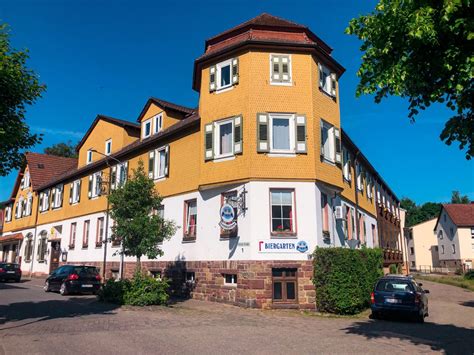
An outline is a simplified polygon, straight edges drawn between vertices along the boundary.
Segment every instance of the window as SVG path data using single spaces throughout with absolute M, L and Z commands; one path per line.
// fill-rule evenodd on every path
M 21 183 L 20 185 L 22 189 L 27 189 L 30 185 L 30 176 L 29 172 L 25 172 L 24 176 L 21 181 Z
M 39 200 L 40 198 L 40 204 L 39 208 L 40 212 L 44 212 L 48 210 L 49 209 L 50 191 L 51 190 L 47 190 L 45 191 L 40 193 Z
M 90 226 L 90 222 L 91 221 L 87 220 L 85 222 L 84 220 L 83 238 L 82 244 L 82 248 L 86 248 L 88 247 L 89 235 Z
M 168 160 L 169 162 L 169 146 L 166 146 L 149 152 L 149 178 L 154 179 L 158 179 L 165 178 L 169 173 Z
M 411 267 L 416 267 L 416 265 L 415 261 L 411 261 Z
M 322 226 L 323 234 L 325 234 L 329 235 L 329 207 L 328 196 L 322 192 L 321 196 L 321 200 L 322 218 Z
M 163 113 L 161 113 L 153 117 L 154 125 L 153 130 L 153 134 L 159 133 L 162 130 L 163 126 Z
M 236 237 L 237 235 L 237 225 L 235 228 L 231 230 L 227 230 L 222 228 L 220 228 L 220 237 L 223 238 Z M 221 194 L 221 208 L 224 203 L 228 202 L 228 199 L 232 198 L 237 197 L 237 191 L 229 191 L 231 192 L 226 192 Z M 236 220 L 237 222 L 238 216 L 238 212 L 237 208 L 234 208 L 235 221 Z
M 184 237 L 186 239 L 194 240 L 196 238 L 197 226 L 197 199 L 192 199 L 194 200 L 185 201 L 185 206 Z
M 347 149 L 343 148 L 343 159 L 344 163 L 343 170 L 343 176 L 345 180 L 350 182 L 352 177 L 351 174 L 351 164 L 350 153 Z
M 335 163 L 340 164 L 342 159 L 342 151 L 340 134 L 340 130 L 329 123 L 321 119 L 321 157 L 323 161 L 328 162 L 333 164 Z
M 271 230 L 272 234 L 296 234 L 294 199 L 294 190 L 290 189 L 270 189 L 271 215 Z
M 413 255 L 414 255 L 414 247 L 410 247 L 410 254 Z
M 12 206 L 10 205 L 8 205 L 5 210 L 5 222 L 10 222 L 12 219 Z
M 443 238 L 443 232 L 444 231 L 440 230 L 438 232 L 438 237 L 441 241 Z
M 91 198 L 96 197 L 101 195 L 102 189 L 102 172 L 98 172 L 89 176 L 88 193 L 88 197 Z
M 262 153 L 268 152 L 286 154 L 303 153 L 307 153 L 306 134 L 306 116 L 301 114 L 289 114 L 277 113 L 273 114 L 263 113 L 257 113 L 257 123 L 258 127 L 257 131 L 258 137 L 257 152 Z
M 195 282 L 195 272 L 186 272 L 185 275 L 185 281 L 188 282 L 193 282 L 191 283 Z
M 71 223 L 70 236 L 69 245 L 69 249 L 74 249 L 75 247 L 76 233 L 77 227 L 77 223 Z
M 120 187 L 124 185 L 127 179 L 128 171 L 128 162 L 124 162 L 124 163 L 116 165 L 111 168 L 111 188 L 114 189 L 118 187 Z
M 365 217 L 362 213 L 358 213 L 359 231 L 359 239 L 361 243 L 365 243 L 366 239 L 366 232 Z
M 283 115 L 270 115 L 270 122 L 271 152 L 294 152 L 294 120 L 293 116 Z
M 23 216 L 30 216 L 32 212 L 32 207 L 33 197 L 30 192 L 28 195 L 25 202 L 23 214 L 25 215 Z
M 452 244 L 452 253 L 455 254 L 456 253 L 456 249 L 455 244 Z
M 205 161 L 209 160 L 223 158 L 232 156 L 236 154 L 242 154 L 242 116 L 237 116 L 230 118 L 210 123 L 205 125 Z
M 44 262 L 47 249 L 47 232 L 43 230 L 40 234 L 39 242 L 38 245 L 38 249 L 37 254 L 39 263 L 40 262 Z
M 377 245 L 377 230 L 375 225 L 373 224 L 371 224 L 372 234 L 373 243 L 373 247 L 376 247 Z
M 225 285 L 229 285 L 236 286 L 237 284 L 237 275 L 235 274 L 224 274 L 224 283 Z
M 273 301 L 278 302 L 295 303 L 297 300 L 297 279 L 296 275 L 297 271 L 296 269 L 272 269 L 273 296 Z
M 156 279 L 161 280 L 162 276 L 162 272 L 159 270 L 149 270 L 149 274 L 152 278 Z
M 80 194 L 81 180 L 77 180 L 70 184 L 70 192 L 69 203 L 72 204 L 78 203 L 80 200 Z
M 31 261 L 31 259 L 33 251 L 33 236 L 30 232 L 26 237 L 25 249 L 24 256 L 25 258 L 25 262 L 27 262 Z
M 110 139 L 105 142 L 105 155 L 110 155 L 112 151 L 112 139 Z
M 331 72 L 329 69 L 321 64 L 318 64 L 319 70 L 319 87 L 327 94 L 333 97 L 336 97 L 336 74 Z
M 153 120 L 149 119 L 145 121 L 144 121 L 142 125 L 142 138 L 146 138 L 150 136 L 151 134 L 151 129 L 152 121 Z
M 239 77 L 239 67 L 238 58 L 233 58 L 209 67 L 209 88 L 210 92 L 223 90 L 229 88 L 238 83 Z
M 364 191 L 364 176 L 365 174 L 363 168 L 360 164 L 356 164 L 356 168 L 357 184 L 357 190 L 361 192 L 362 194 Z
M 441 254 L 445 254 L 445 246 L 443 245 L 441 245 Z
M 18 219 L 22 217 L 23 209 L 24 206 L 23 205 L 24 198 L 21 196 L 19 199 L 19 200 L 16 205 L 15 218 Z
M 222 121 L 216 123 L 216 135 L 215 148 L 216 146 L 215 157 L 217 158 L 221 157 L 225 157 L 233 155 L 233 142 L 234 144 L 233 135 L 234 130 L 233 123 L 233 119 Z
M 105 218 L 101 217 L 97 219 L 97 223 L 96 240 L 96 247 L 101 247 L 104 237 L 104 219 Z
M 471 228 L 471 239 L 474 239 L 474 228 Z
M 88 150 L 87 153 L 86 164 L 87 164 L 91 163 L 93 158 L 93 154 L 92 150 Z
M 291 56 L 287 55 L 282 55 L 270 54 L 270 83 L 273 85 L 291 85 Z
M 354 238 L 355 234 L 355 214 L 354 209 L 347 205 L 344 205 L 345 211 L 345 224 L 344 222 L 345 228 L 345 234 L 347 239 L 350 240 Z
M 63 185 L 58 185 L 51 190 L 51 206 L 53 209 L 62 207 L 63 195 Z

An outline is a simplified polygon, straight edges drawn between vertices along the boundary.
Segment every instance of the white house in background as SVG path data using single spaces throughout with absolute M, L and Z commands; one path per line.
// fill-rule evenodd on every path
M 444 204 L 441 211 L 434 228 L 438 241 L 439 260 L 442 267 L 472 269 L 474 257 L 474 204 Z
M 429 271 L 434 267 L 440 267 L 438 248 L 438 240 L 434 228 L 436 224 L 437 218 L 433 218 L 433 219 L 417 224 L 407 229 L 406 237 L 409 266 L 411 270 L 416 270 Z

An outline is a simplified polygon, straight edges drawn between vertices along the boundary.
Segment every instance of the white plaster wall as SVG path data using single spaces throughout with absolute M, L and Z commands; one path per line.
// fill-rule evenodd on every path
M 443 208 L 436 231 L 438 241 L 439 251 L 439 261 L 448 260 L 461 259 L 460 248 L 457 226 L 453 222 L 449 216 Z M 438 236 L 439 230 L 443 230 L 443 237 L 441 240 Z M 452 252 L 452 244 L 456 245 L 455 246 L 455 253 Z M 444 254 L 442 254 L 442 247 L 444 244 Z M 451 235 L 451 227 L 453 230 L 453 235 Z
M 457 236 L 459 241 L 461 258 L 465 260 L 469 260 L 474 261 L 474 238 L 472 238 L 471 229 L 472 228 L 458 228 L 457 231 Z

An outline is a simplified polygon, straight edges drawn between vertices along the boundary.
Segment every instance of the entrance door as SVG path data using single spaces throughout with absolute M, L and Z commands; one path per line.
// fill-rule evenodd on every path
M 60 241 L 54 241 L 52 242 L 51 243 L 51 252 L 50 269 L 50 273 L 57 269 L 59 266 L 59 260 L 61 252 L 60 243 Z

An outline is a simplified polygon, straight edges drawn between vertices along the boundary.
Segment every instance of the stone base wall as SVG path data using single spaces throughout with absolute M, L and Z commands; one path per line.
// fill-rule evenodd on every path
M 315 302 L 316 292 L 312 282 L 313 266 L 311 261 L 178 261 L 174 262 L 154 261 L 146 261 L 141 264 L 142 270 L 146 272 L 150 271 L 157 272 L 171 280 L 171 288 L 176 291 L 181 291 L 185 282 L 186 273 L 194 273 L 195 281 L 189 284 L 189 296 L 195 299 L 232 304 L 252 308 L 284 308 L 315 309 Z M 272 297 L 273 290 L 272 277 L 272 268 L 297 268 L 297 302 L 292 304 L 288 303 L 283 304 L 273 302 Z M 124 266 L 124 275 L 127 279 L 133 276 L 136 266 L 135 262 L 126 262 Z M 119 262 L 107 263 L 106 272 L 106 278 L 112 277 L 112 270 L 117 271 L 119 267 Z M 237 286 L 225 284 L 224 274 L 232 274 L 237 275 Z M 80 264 L 92 265 L 102 269 L 102 262 L 81 262 Z
M 459 259 L 454 259 L 450 260 L 440 260 L 440 266 L 443 267 L 455 269 L 457 268 L 461 268 L 463 264 L 463 261 Z

